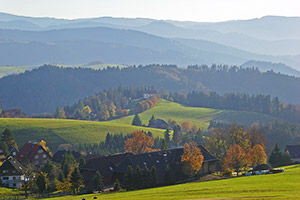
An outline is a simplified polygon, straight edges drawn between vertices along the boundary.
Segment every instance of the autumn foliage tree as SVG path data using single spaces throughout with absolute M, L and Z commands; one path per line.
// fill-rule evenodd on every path
M 189 142 L 184 145 L 184 152 L 181 157 L 181 162 L 185 163 L 184 169 L 184 173 L 188 175 L 192 176 L 198 173 L 198 172 L 201 168 L 204 158 L 202 154 L 200 149 L 195 142 Z
M 267 156 L 265 152 L 263 147 L 260 145 L 258 144 L 254 146 L 247 154 L 247 156 L 248 164 L 252 165 L 253 168 L 257 166 L 257 165 L 264 164 L 267 162 Z
M 236 173 L 237 171 L 237 177 L 240 170 L 240 169 L 246 166 L 247 164 L 247 158 L 244 150 L 240 145 L 236 144 L 235 144 L 231 146 L 230 146 L 228 150 L 226 152 L 226 156 L 224 160 L 224 165 L 225 169 L 230 169 L 235 171 Z
M 145 153 L 154 151 L 155 150 L 151 148 L 154 146 L 154 142 L 153 138 L 147 135 L 141 131 L 140 130 L 136 130 L 131 133 L 132 138 L 127 139 L 124 146 L 125 151 L 130 153 L 137 154 Z
M 187 133 L 191 131 L 192 127 L 192 126 L 189 122 L 185 121 L 181 123 L 181 129 L 182 131 Z

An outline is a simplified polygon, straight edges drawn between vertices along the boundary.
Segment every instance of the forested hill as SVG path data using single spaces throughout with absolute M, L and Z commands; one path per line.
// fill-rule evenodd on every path
M 194 90 L 213 91 L 222 94 L 230 92 L 252 94 L 264 94 L 278 97 L 285 103 L 300 104 L 300 95 L 299 91 L 300 83 L 300 78 L 292 77 L 271 72 L 262 73 L 254 69 L 241 69 L 236 67 L 218 66 L 212 66 L 212 69 L 205 66 L 194 66 L 187 69 L 178 68 L 172 65 L 168 66 L 164 66 L 152 65 L 154 66 L 136 67 L 131 67 L 122 69 L 112 68 L 97 71 L 89 69 L 85 69 L 79 68 L 75 69 L 69 68 L 62 68 L 50 66 L 45 66 L 35 70 L 18 75 L 12 75 L 0 79 L 0 95 L 1 105 L 3 109 L 14 108 L 20 108 L 27 114 L 49 112 L 53 113 L 58 105 L 61 107 L 72 104 L 83 98 L 110 87 L 116 88 L 120 85 L 127 86 L 138 86 L 153 85 L 158 89 L 162 89 L 170 91 L 190 91 Z

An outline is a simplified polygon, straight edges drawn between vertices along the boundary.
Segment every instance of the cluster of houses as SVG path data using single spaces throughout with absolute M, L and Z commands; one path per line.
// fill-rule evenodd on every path
M 137 165 L 141 168 L 147 167 L 149 169 L 155 165 L 160 184 L 164 181 L 165 170 L 167 165 L 169 166 L 169 171 L 176 182 L 180 182 L 187 177 L 183 174 L 182 167 L 181 156 L 183 153 L 183 148 L 169 149 L 171 150 L 160 151 L 135 155 L 128 153 L 123 153 L 104 156 L 105 155 L 96 155 L 90 154 L 86 155 L 86 165 L 81 169 L 81 173 L 87 186 L 92 183 L 92 180 L 97 171 L 100 172 L 103 177 L 104 185 L 109 186 L 113 184 L 117 179 L 121 181 L 129 165 L 136 169 Z M 2 186 L 13 188 L 21 187 L 23 182 L 26 181 L 26 166 L 33 165 L 40 169 L 50 160 L 54 162 L 60 163 L 67 150 L 61 150 L 57 152 L 52 156 L 43 146 L 38 143 L 27 142 L 19 151 L 16 147 L 11 147 L 9 155 L 5 159 L 0 169 L 0 177 Z M 220 170 L 219 160 L 208 152 L 203 146 L 199 146 L 204 157 L 204 160 L 199 174 L 203 175 L 215 172 Z M 300 163 L 300 145 L 288 145 L 286 150 L 291 156 L 292 160 L 296 163 Z M 78 152 L 71 152 L 77 161 L 82 155 Z M 3 152 L 0 149 L 0 156 Z

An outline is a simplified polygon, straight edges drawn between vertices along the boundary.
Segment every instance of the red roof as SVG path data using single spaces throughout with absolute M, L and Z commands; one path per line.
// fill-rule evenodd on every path
M 43 149 L 45 153 L 46 152 L 49 156 L 49 153 L 39 144 L 29 143 L 25 143 L 21 149 L 20 150 L 16 157 L 16 158 L 20 159 L 21 158 L 25 158 L 31 160 L 32 160 L 36 154 L 37 154 L 39 149 Z

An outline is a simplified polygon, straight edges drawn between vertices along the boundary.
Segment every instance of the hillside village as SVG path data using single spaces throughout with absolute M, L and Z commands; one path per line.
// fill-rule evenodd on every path
M 213 200 L 260 199 L 273 200 L 300 199 L 300 7 L 300 1 L 294 0 L 278 1 L 267 0 L 256 2 L 250 0 L 238 1 L 202 0 L 176 0 L 152 1 L 130 0 L 91 1 L 75 0 L 70 1 L 52 0 L 34 1 L 0 0 L 0 200 L 96 200 Z

